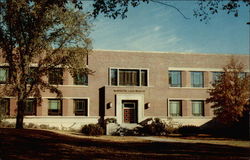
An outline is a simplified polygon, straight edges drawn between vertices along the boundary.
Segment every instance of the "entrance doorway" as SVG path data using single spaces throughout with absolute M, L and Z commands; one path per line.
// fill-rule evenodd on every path
M 123 116 L 123 123 L 137 123 L 138 121 L 137 115 L 138 101 L 136 100 L 122 100 Z

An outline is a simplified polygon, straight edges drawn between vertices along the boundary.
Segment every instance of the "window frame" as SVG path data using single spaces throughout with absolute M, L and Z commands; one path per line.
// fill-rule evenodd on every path
M 8 71 L 7 72 L 6 76 L 7 76 L 5 81 L 0 81 L 0 84 L 5 84 L 9 83 L 10 74 L 9 69 L 9 67 L 7 66 L 0 66 L 0 69 L 4 69 Z
M 62 68 L 54 68 L 48 71 L 48 83 L 52 85 L 63 85 L 63 73 L 64 73 Z M 54 75 L 52 74 L 55 74 L 57 72 L 58 72 L 60 76 L 56 77 L 58 75 Z M 55 81 L 55 77 L 57 78 Z M 53 77 L 52 79 L 52 75 L 54 76 Z
M 173 117 L 182 117 L 182 109 L 183 111 L 182 104 L 182 100 L 176 99 L 170 99 L 168 103 L 168 114 L 169 112 L 168 116 Z M 172 115 L 171 112 L 171 102 L 179 102 L 179 105 L 180 109 L 178 110 L 180 110 L 178 115 Z
M 109 80 L 109 86 L 124 87 L 148 87 L 149 85 L 149 69 L 147 68 L 124 68 L 110 67 L 109 70 L 108 78 Z M 139 74 L 138 78 L 139 80 L 139 85 L 120 85 L 120 81 L 119 74 L 120 70 L 138 70 Z M 112 70 L 116 70 L 116 84 L 113 84 L 112 81 Z M 146 85 L 142 84 L 142 71 L 146 71 Z
M 76 99 L 73 99 L 74 111 L 75 116 L 86 116 L 86 118 L 89 114 L 89 99 L 87 98 L 78 99 L 80 98 Z M 83 111 L 76 111 L 76 103 L 77 101 L 81 101 L 81 100 L 85 101 L 85 108 L 86 106 L 85 111 L 86 109 L 85 113 L 87 114 L 84 114 L 84 108 Z
M 24 111 L 24 115 L 27 116 L 33 116 L 37 114 L 37 100 L 34 98 L 31 98 L 27 99 L 28 101 L 32 101 L 32 109 L 33 111 L 32 112 L 28 112 L 25 110 Z M 26 102 L 25 106 L 26 108 L 25 109 L 27 109 L 27 103 L 29 102 L 26 101 L 25 104 Z
M 2 105 L 2 102 L 4 100 L 5 102 L 7 102 L 7 106 L 5 106 L 5 109 L 4 110 L 5 110 L 4 112 L 6 113 L 3 113 L 4 115 L 6 115 L 6 116 L 10 116 L 10 98 L 0 98 L 0 106 L 3 107 L 1 106 Z M 8 111 L 6 112 L 6 110 Z M 5 104 L 6 105 L 6 104 Z M 1 109 L 1 108 L 0 109 Z M 1 111 L 0 112 L 1 112 Z
M 168 71 L 169 75 L 168 73 L 169 78 L 168 76 L 169 80 L 169 85 L 170 87 L 174 87 L 178 88 L 182 87 L 182 71 L 178 70 L 170 70 Z M 180 76 L 179 81 L 180 81 L 178 85 L 178 86 L 172 84 L 172 80 L 170 79 L 172 76 L 171 72 L 172 74 L 174 72 L 179 72 L 180 73 L 179 78 Z
M 73 81 L 74 85 L 81 85 L 88 86 L 88 82 L 89 78 L 88 80 L 88 74 L 86 73 L 79 73 L 75 74 L 75 76 L 73 77 Z M 83 74 L 81 75 L 86 76 L 86 80 L 85 81 L 80 83 L 80 82 L 81 81 L 77 80 L 77 76 L 80 74 Z
M 63 100 L 61 99 L 48 99 L 48 116 L 62 116 L 63 110 Z M 52 101 L 53 100 L 58 100 L 59 102 L 59 109 L 57 109 L 58 111 L 57 112 L 49 111 L 53 109 L 50 109 L 50 101 Z
M 205 101 L 203 100 L 191 100 L 191 105 L 192 109 L 191 107 L 192 112 L 192 116 L 199 117 L 204 117 L 205 115 Z M 194 112 L 194 102 L 201 102 L 201 113 L 198 114 L 200 115 L 196 115 Z
M 193 88 L 204 88 L 204 71 L 190 71 L 191 86 Z M 196 84 L 194 83 L 194 79 L 195 79 L 193 75 L 195 73 L 201 73 L 202 79 L 201 78 L 202 84 Z

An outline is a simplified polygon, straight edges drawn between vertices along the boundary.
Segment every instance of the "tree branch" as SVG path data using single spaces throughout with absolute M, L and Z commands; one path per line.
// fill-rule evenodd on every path
M 150 1 L 160 4 L 173 8 L 179 12 L 185 19 L 191 19 L 187 17 L 178 9 L 178 8 L 172 5 L 162 2 L 159 0 L 150 0 Z

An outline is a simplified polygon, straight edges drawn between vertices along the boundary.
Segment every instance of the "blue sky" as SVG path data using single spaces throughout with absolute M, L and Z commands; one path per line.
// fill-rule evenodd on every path
M 181 14 L 176 11 L 175 9 L 155 3 L 143 4 L 135 8 L 129 8 L 126 19 L 118 19 L 114 20 L 100 16 L 94 20 L 94 25 L 90 36 L 93 40 L 93 49 L 118 50 L 154 51 L 171 52 L 180 52 L 203 53 L 214 53 L 218 54 L 222 53 L 237 54 L 249 54 L 249 25 L 245 25 L 248 20 L 249 22 L 249 9 L 245 7 L 240 8 L 239 16 L 237 19 L 232 15 L 228 15 L 222 11 L 219 15 L 212 16 L 211 20 L 206 24 L 193 17 L 193 9 L 197 6 L 194 1 L 171 1 L 170 4 L 174 5 L 182 11 L 186 16 L 190 18 L 189 20 L 184 19 Z

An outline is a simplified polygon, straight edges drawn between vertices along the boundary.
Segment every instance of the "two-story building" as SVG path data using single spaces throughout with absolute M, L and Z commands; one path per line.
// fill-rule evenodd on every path
M 91 75 L 82 74 L 77 78 L 73 78 L 68 72 L 64 72 L 59 68 L 48 74 L 48 82 L 52 84 L 57 84 L 63 95 L 62 99 L 57 99 L 55 94 L 53 94 L 48 91 L 42 93 L 42 105 L 37 105 L 35 100 L 31 98 L 28 102 L 24 123 L 47 124 L 51 126 L 68 127 L 79 127 L 84 124 L 91 123 L 98 123 L 100 118 L 116 118 L 119 124 L 139 123 L 147 118 L 156 117 L 166 120 L 171 117 L 173 121 L 183 125 L 188 124 L 201 125 L 212 119 L 214 111 L 210 108 L 211 104 L 204 102 L 209 95 L 207 91 L 211 88 L 211 84 L 218 76 L 223 71 L 222 67 L 229 63 L 230 59 L 233 57 L 246 65 L 246 72 L 249 72 L 249 55 L 210 54 L 177 53 L 155 52 L 120 51 L 94 50 L 88 57 L 88 67 L 95 72 Z M 16 101 L 15 97 L 2 97 L 0 106 L 9 116 L 16 116 Z M 4 84 L 8 77 L 8 66 L 3 64 L 0 67 L 0 83 Z M 14 119 L 8 121 L 15 121 Z

